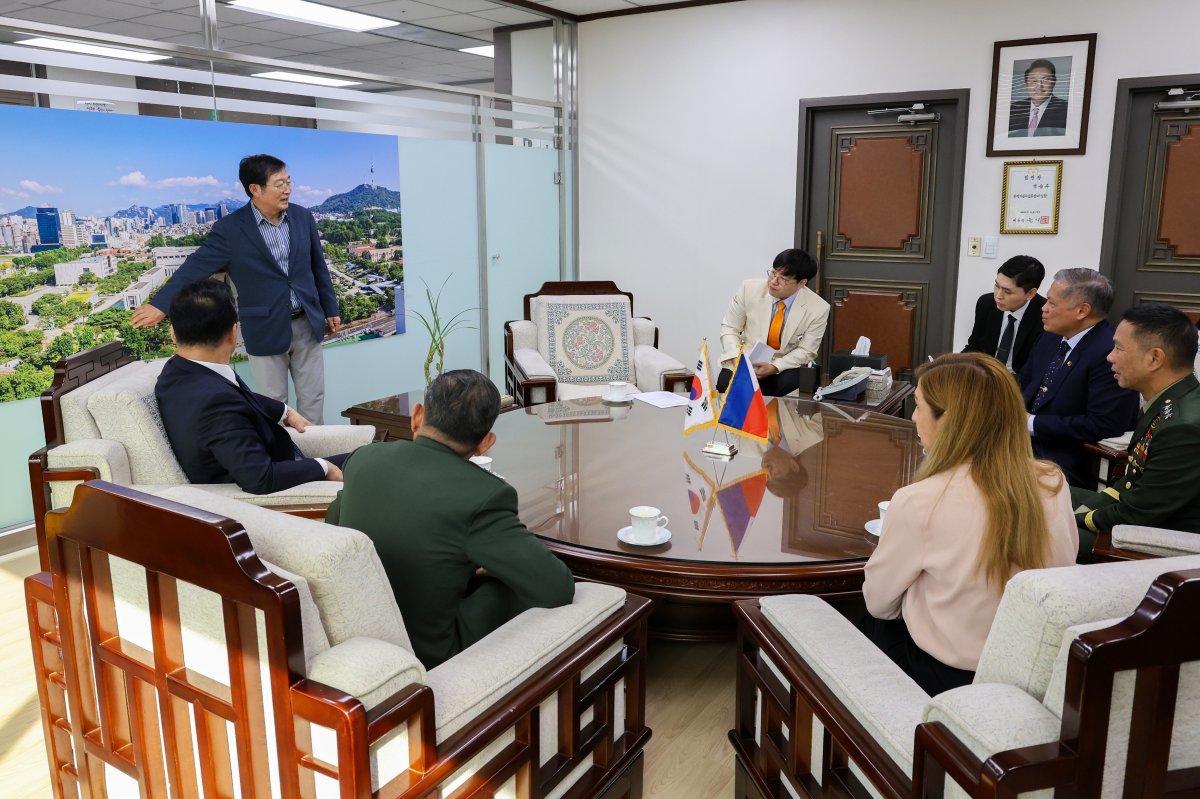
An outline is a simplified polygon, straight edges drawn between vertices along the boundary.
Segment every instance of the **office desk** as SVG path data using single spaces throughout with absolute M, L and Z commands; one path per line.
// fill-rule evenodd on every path
M 808 593 L 832 598 L 854 596 L 861 591 L 863 562 L 873 549 L 863 524 L 878 515 L 876 503 L 911 481 L 921 449 L 911 422 L 890 416 L 785 399 L 777 406 L 786 449 L 737 439 L 740 452 L 729 462 L 709 460 L 700 448 L 715 436 L 712 428 L 683 436 L 684 408 L 657 409 L 642 403 L 612 407 L 595 400 L 568 401 L 522 408 L 501 415 L 495 427 L 498 440 L 492 452 L 494 470 L 517 488 L 522 520 L 583 580 L 613 584 L 655 600 L 652 635 L 679 640 L 715 640 L 733 636 L 732 601 L 765 594 Z M 670 541 L 658 547 L 633 547 L 617 541 L 616 532 L 628 524 L 628 508 L 637 505 L 657 506 L 669 517 Z

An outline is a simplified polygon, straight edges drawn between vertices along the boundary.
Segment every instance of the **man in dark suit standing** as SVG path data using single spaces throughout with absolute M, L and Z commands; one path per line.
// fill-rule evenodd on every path
M 452 370 L 437 377 L 424 392 L 424 404 L 416 404 L 411 415 L 414 440 L 372 444 L 357 449 L 345 463 L 346 484 L 328 511 L 325 521 L 358 529 L 371 538 L 387 573 L 416 655 L 430 670 L 529 608 L 568 605 L 575 595 L 572 573 L 520 522 L 516 489 L 468 460 L 489 450 L 496 438 L 491 428 L 499 413 L 500 393 L 486 376 L 471 370 Z
M 1045 59 L 1036 59 L 1026 69 L 1024 75 L 1025 88 L 1028 99 L 1013 102 L 1010 107 L 1009 124 L 1009 137 L 1052 136 L 1061 136 L 1066 134 L 1068 102 L 1053 94 L 1056 82 L 1056 70 L 1053 62 Z
M 165 365 L 156 383 L 155 394 L 168 440 L 189 481 L 196 483 L 237 483 L 246 493 L 268 494 L 308 482 L 343 479 L 340 466 L 347 454 L 324 459 L 301 457 L 284 425 L 302 433 L 310 422 L 284 403 L 252 392 L 235 374 L 229 362 L 237 341 L 237 314 L 230 290 L 222 281 L 202 280 L 183 286 L 170 304 L 171 331 L 179 350 Z
M 130 321 L 135 328 L 155 324 L 163 319 L 174 297 L 185 285 L 226 270 L 238 294 L 238 313 L 255 383 L 263 394 L 285 404 L 287 400 L 289 371 L 295 386 L 299 414 L 317 425 L 323 421 L 324 387 L 323 358 L 320 343 L 325 331 L 336 332 L 340 327 L 337 302 L 313 215 L 306 208 L 290 204 L 291 182 L 284 162 L 266 154 L 245 157 L 239 164 L 239 178 L 251 202 L 216 223 L 200 248 L 191 255 L 151 301 L 135 310 Z
M 1046 300 L 1037 293 L 1046 272 L 1038 259 L 1025 255 L 1018 255 L 1007 260 L 998 271 L 992 293 L 982 295 L 977 301 L 974 324 L 964 352 L 980 352 L 997 357 L 1013 374 L 1020 371 L 1035 343 L 1043 332 L 1041 313 Z
M 1058 463 L 1072 486 L 1088 487 L 1096 476 L 1087 474 L 1089 461 L 1082 445 L 1121 434 L 1133 428 L 1138 404 L 1136 392 L 1119 387 L 1106 359 L 1113 348 L 1113 327 L 1105 318 L 1113 302 L 1113 287 L 1106 276 L 1087 268 L 1060 269 L 1050 287 L 1041 315 L 1045 333 L 1037 342 L 1019 376 L 1028 414 L 1028 426 L 1036 456 Z

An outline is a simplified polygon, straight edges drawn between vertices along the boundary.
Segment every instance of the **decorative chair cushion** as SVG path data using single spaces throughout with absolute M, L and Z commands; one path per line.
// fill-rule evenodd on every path
M 1006 683 L 1020 688 L 1040 700 L 1044 699 L 1065 630 L 1073 625 L 1129 615 L 1138 606 L 1152 582 L 1163 572 L 1200 568 L 1200 556 L 1029 570 L 1016 574 L 1007 584 L 981 656 L 974 683 Z
M 145 368 L 146 362 L 134 361 L 88 382 L 61 395 L 59 403 L 63 422 L 65 442 L 71 442 L 84 439 L 101 439 L 100 429 L 88 409 L 88 402 L 93 394 L 108 387 L 116 381 L 123 380 Z
M 1120 548 L 1163 557 L 1171 557 L 1192 554 L 1200 554 L 1200 534 L 1152 527 L 1133 525 L 1115 525 L 1111 533 L 1113 545 Z
M 178 486 L 157 493 L 161 497 L 236 520 L 245 528 L 258 556 L 306 577 L 330 643 L 336 645 L 355 637 L 376 638 L 412 651 L 412 647 L 388 580 L 370 539 L 360 531 L 268 510 L 190 486 Z
M 156 381 L 166 360 L 148 363 L 141 370 L 133 370 L 91 395 L 87 402 L 88 410 L 99 428 L 102 438 L 119 442 L 124 446 L 129 459 L 133 483 L 138 484 L 188 483 L 187 478 L 175 457 L 165 433 L 154 392 Z
M 534 299 L 531 315 L 538 327 L 538 348 L 560 383 L 601 385 L 611 381 L 633 381 L 634 376 L 631 310 L 628 298 L 620 295 L 572 296 L 547 296 Z

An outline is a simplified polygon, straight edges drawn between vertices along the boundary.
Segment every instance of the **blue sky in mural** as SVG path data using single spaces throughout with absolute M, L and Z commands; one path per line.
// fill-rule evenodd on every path
M 165 203 L 207 203 L 226 198 L 247 199 L 237 177 L 237 164 L 244 155 L 266 152 L 285 160 L 294 185 L 292 202 L 315 207 L 331 195 L 342 193 L 371 180 L 372 165 L 376 185 L 394 190 L 399 188 L 399 167 L 396 137 L 359 133 L 9 106 L 0 111 L 0 213 L 34 205 L 49 205 L 74 211 L 77 215 L 106 216 L 135 204 L 154 208 Z

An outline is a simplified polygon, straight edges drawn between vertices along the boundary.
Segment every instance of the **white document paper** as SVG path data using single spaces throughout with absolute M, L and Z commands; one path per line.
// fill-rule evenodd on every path
M 659 408 L 667 408 L 687 405 L 689 401 L 688 395 L 664 391 L 654 391 L 652 392 L 645 392 L 633 395 L 633 399 L 638 400 Z
M 751 364 L 756 363 L 770 363 L 777 352 L 777 350 L 760 341 L 758 341 L 747 355 L 748 359 Z

